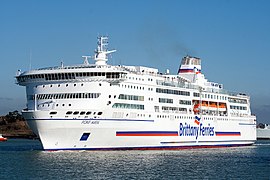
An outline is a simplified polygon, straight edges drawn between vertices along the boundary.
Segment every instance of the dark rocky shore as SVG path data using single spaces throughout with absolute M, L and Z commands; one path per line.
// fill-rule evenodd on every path
M 15 112 L 10 112 L 6 115 L 4 116 L 0 116 L 0 135 L 1 133 L 4 137 L 11 138 L 25 138 L 34 139 L 38 137 L 31 131 L 31 130 L 28 126 L 25 120 L 22 116 L 18 111 L 13 111 Z

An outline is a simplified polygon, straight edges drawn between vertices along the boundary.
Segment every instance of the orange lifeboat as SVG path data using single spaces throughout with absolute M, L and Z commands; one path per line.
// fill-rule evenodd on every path
M 217 108 L 217 104 L 213 102 L 213 103 L 210 104 L 209 107 L 216 108 Z
M 219 109 L 219 111 L 226 111 L 226 104 L 224 103 L 220 103 L 218 107 Z
M 203 101 L 202 104 L 202 106 L 208 107 L 208 106 L 207 102 Z
M 199 113 L 199 108 L 200 104 L 195 104 L 193 109 L 194 113 L 195 114 Z

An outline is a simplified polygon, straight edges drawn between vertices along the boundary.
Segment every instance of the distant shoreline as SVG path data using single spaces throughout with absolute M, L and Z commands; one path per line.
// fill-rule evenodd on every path
M 5 137 L 9 139 L 29 139 L 38 140 L 40 139 L 36 136 L 34 135 L 28 135 L 14 134 L 11 135 L 7 134 L 3 134 L 3 137 Z
M 0 134 L 4 135 L 3 136 L 3 137 L 12 138 L 38 139 L 38 138 L 32 131 L 28 126 L 25 120 L 22 116 L 18 111 L 12 111 L 14 112 L 10 112 L 5 116 L 0 116 Z

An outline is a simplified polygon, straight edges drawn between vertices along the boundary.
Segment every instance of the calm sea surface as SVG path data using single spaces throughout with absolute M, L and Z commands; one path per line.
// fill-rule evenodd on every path
M 36 140 L 10 139 L 6 142 L 0 142 L 0 179 L 236 179 L 270 179 L 270 141 L 258 141 L 254 146 L 244 147 L 223 148 L 209 149 L 195 149 L 176 151 L 79 151 L 73 152 L 69 151 L 47 152 L 42 151 L 40 142 Z

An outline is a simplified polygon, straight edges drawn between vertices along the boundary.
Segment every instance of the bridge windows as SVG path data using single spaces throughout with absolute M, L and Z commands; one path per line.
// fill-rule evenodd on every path
M 56 94 L 37 94 L 37 98 L 38 100 L 45 99 L 82 99 L 97 98 L 102 94 L 100 93 L 58 93 Z M 31 96 L 31 98 L 34 98 L 34 96 Z
M 55 73 L 43 74 L 25 75 L 20 76 L 16 77 L 18 82 L 25 82 L 28 80 L 40 79 L 43 80 L 45 79 L 46 81 L 51 80 L 68 80 L 85 77 L 105 77 L 109 79 L 113 79 L 126 78 L 126 73 L 120 72 L 81 72 L 74 73 L 76 72 L 72 72 L 68 73 Z

